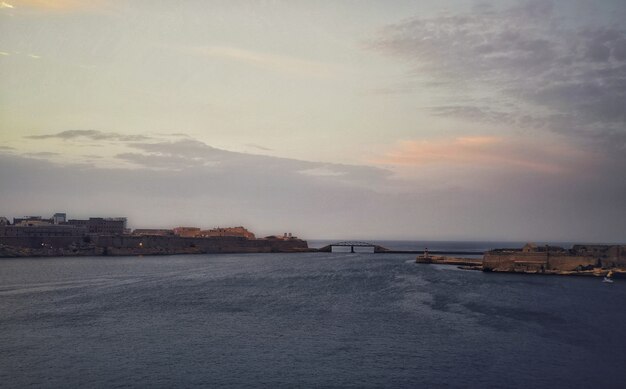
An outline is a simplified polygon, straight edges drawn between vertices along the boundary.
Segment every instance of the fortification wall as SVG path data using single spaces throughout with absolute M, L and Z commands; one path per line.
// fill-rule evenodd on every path
M 516 262 L 531 262 L 546 265 L 548 256 L 546 253 L 529 253 L 519 251 L 521 252 L 507 253 L 500 253 L 496 252 L 494 253 L 488 252 L 483 255 L 483 268 L 488 271 L 514 271 L 524 269 L 525 267 L 518 264 L 516 266 Z
M 282 252 L 295 252 L 308 250 L 307 241 L 296 239 L 283 240 L 279 239 L 247 239 L 243 237 L 225 237 L 193 238 L 174 236 L 143 236 L 121 235 L 91 235 L 72 237 L 0 237 L 0 245 L 7 249 L 0 252 L 0 256 L 29 256 L 74 255 L 78 253 L 87 253 L 84 255 L 159 255 L 206 253 L 259 253 Z
M 64 248 L 74 244 L 75 245 L 79 245 L 83 243 L 83 236 L 73 236 L 51 237 L 21 236 L 0 236 L 0 244 L 13 247 L 31 248 L 34 249 L 43 247 L 54 248 Z
M 578 256 L 558 254 L 540 253 L 535 252 L 493 253 L 488 252 L 484 254 L 483 261 L 483 268 L 488 271 L 518 272 L 533 271 L 574 271 L 580 267 L 597 266 L 600 260 L 591 256 Z
M 550 256 L 548 268 L 551 270 L 564 271 L 575 271 L 579 266 L 583 267 L 587 267 L 589 266 L 594 267 L 598 265 L 598 259 L 590 256 L 569 256 Z

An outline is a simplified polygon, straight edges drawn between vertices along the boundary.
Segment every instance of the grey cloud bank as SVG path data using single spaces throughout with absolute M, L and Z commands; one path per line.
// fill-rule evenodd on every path
M 397 179 L 388 171 L 374 167 L 321 163 L 230 152 L 212 147 L 193 139 L 147 143 L 128 142 L 129 147 L 137 151 L 116 156 L 137 165 L 131 169 L 114 169 L 75 164 L 57 164 L 26 156 L 20 156 L 8 151 L 0 155 L 0 195 L 3 213 L 9 216 L 66 211 L 75 216 L 104 215 L 128 215 L 133 227 L 150 227 L 186 225 L 213 226 L 243 224 L 262 234 L 291 231 L 306 238 L 448 239 L 559 240 L 620 241 L 626 228 L 626 186 L 617 169 L 605 166 L 600 169 L 610 176 L 598 176 L 592 171 L 581 171 L 579 175 L 548 175 L 523 171 L 477 171 L 472 167 L 443 169 L 438 173 L 445 184 L 431 187 L 420 177 L 410 180 Z
M 581 137 L 585 140 L 603 140 L 602 145 L 622 150 L 626 146 L 626 30 L 623 25 L 608 26 L 572 25 L 563 20 L 551 1 L 531 1 L 509 8 L 498 8 L 486 5 L 474 8 L 471 12 L 457 14 L 449 13 L 429 18 L 416 18 L 387 27 L 369 48 L 405 60 L 413 69 L 410 78 L 426 77 L 422 86 L 434 81 L 451 89 L 447 103 L 432 108 L 435 114 L 498 122 L 533 129 L 543 129 Z M 456 99 L 457 104 L 449 104 Z

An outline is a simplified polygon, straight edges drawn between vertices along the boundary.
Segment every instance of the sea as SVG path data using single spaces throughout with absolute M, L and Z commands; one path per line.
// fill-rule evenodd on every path
M 415 264 L 415 254 L 330 253 L 147 256 L 143 257 L 21 258 L 0 260 L 0 388 L 190 388 L 566 388 L 626 388 L 626 282 L 603 283 L 599 278 L 486 273 L 443 265 Z M 491 248 L 490 243 L 378 242 L 391 249 L 468 250 L 474 248 Z M 316 241 L 310 245 L 321 247 L 326 242 Z

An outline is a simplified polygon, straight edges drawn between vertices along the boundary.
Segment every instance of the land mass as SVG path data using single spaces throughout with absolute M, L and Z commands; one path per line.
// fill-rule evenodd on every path
M 13 224 L 9 224 L 7 218 L 0 218 L 0 257 L 98 256 L 159 255 L 217 253 L 251 253 L 296 252 L 309 251 L 307 242 L 294 236 L 290 233 L 285 233 L 281 236 L 274 235 L 259 239 L 244 227 L 215 228 L 204 230 L 197 227 L 179 227 L 172 229 L 138 229 L 131 231 L 126 228 L 126 218 L 91 218 L 84 220 L 73 219 L 65 220 L 65 214 L 55 214 L 54 218 L 44 219 L 38 216 L 21 218 L 15 218 Z
M 609 272 L 617 278 L 626 277 L 626 245 L 588 245 L 578 244 L 569 249 L 555 246 L 539 246 L 528 242 L 523 248 L 507 248 L 491 250 L 484 253 L 482 258 L 459 258 L 431 255 L 426 252 L 416 258 L 416 263 L 424 263 L 456 265 L 464 269 L 481 270 L 487 272 L 521 273 L 526 274 L 561 275 L 602 276 L 606 276 Z

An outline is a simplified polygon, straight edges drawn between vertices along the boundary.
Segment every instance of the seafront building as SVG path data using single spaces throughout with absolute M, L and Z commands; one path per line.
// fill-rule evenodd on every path
M 121 235 L 129 232 L 126 227 L 127 222 L 127 218 L 123 217 L 107 218 L 92 218 L 94 217 L 85 220 L 75 219 L 71 219 L 66 222 L 69 225 L 80 227 L 85 227 L 90 234 L 100 234 Z

